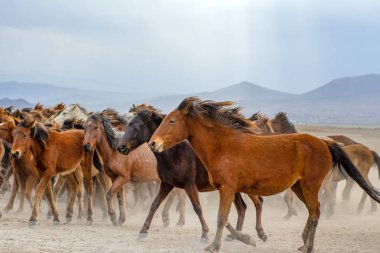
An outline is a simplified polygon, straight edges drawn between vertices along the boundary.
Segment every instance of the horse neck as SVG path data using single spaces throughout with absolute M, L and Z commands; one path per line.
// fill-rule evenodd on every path
M 99 141 L 97 141 L 96 145 L 97 151 L 98 149 L 99 154 L 105 163 L 109 161 L 108 160 L 112 159 L 118 151 L 113 149 L 112 148 L 109 144 L 106 136 L 104 132 L 103 132 Z
M 206 122 L 205 120 L 196 118 L 190 118 L 189 116 L 188 121 L 189 136 L 188 139 L 194 150 L 202 162 L 207 168 L 213 159 L 220 156 L 220 151 L 224 144 L 220 137 L 228 138 L 233 134 L 232 130 L 225 126 L 212 122 Z

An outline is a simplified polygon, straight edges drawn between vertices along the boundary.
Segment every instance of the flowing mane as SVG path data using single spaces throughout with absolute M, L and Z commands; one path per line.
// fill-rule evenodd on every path
M 46 147 L 46 141 L 48 140 L 49 136 L 50 130 L 41 123 L 37 122 L 36 122 L 34 126 L 31 129 L 31 134 L 32 138 L 38 142 L 43 149 L 47 148 Z M 18 127 L 25 127 L 29 128 L 30 126 L 30 121 L 29 123 L 27 119 L 23 119 L 18 125 Z
M 138 106 L 132 105 L 134 106 L 130 108 L 129 112 L 132 113 L 136 113 L 136 114 L 140 112 L 141 111 L 153 111 L 157 113 L 161 113 L 161 111 L 154 107 L 154 106 L 146 104 L 142 103 L 144 104 L 136 105 Z
M 297 131 L 293 123 L 291 123 L 287 116 L 285 112 L 278 112 L 275 117 L 271 120 L 272 123 L 276 123 L 280 125 L 283 129 L 283 133 L 296 133 Z
M 180 110 L 187 110 L 190 115 L 203 118 L 220 123 L 221 124 L 229 127 L 246 133 L 250 133 L 255 134 L 252 128 L 252 123 L 248 120 L 240 113 L 241 109 L 240 107 L 230 107 L 235 103 L 230 101 L 221 102 L 217 102 L 209 100 L 203 101 L 197 97 L 190 97 L 183 100 L 177 109 Z
M 108 119 L 112 125 L 116 125 L 120 124 L 121 125 L 126 125 L 128 122 L 128 120 L 118 113 L 115 109 L 111 108 L 106 108 L 108 109 L 103 110 L 100 114 L 104 117 Z
M 118 139 L 115 132 L 112 127 L 110 122 L 106 117 L 101 114 L 97 113 L 90 116 L 88 117 L 91 119 L 97 122 L 102 124 L 104 128 L 104 130 L 107 140 L 108 143 L 113 150 L 116 150 L 117 148 L 118 143 Z

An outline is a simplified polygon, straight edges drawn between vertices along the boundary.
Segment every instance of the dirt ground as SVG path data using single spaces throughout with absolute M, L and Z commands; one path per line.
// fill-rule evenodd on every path
M 190 201 L 187 203 L 186 218 L 186 225 L 180 228 L 174 227 L 179 215 L 175 211 L 175 206 L 171 210 L 171 225 L 164 229 L 159 212 L 154 219 L 148 237 L 143 241 L 137 241 L 138 234 L 148 212 L 148 208 L 141 208 L 137 210 L 127 209 L 127 219 L 124 225 L 120 227 L 114 227 L 109 220 L 103 221 L 100 209 L 95 209 L 95 220 L 92 226 L 86 225 L 85 221 L 75 219 L 69 224 L 64 224 L 65 210 L 65 197 L 58 202 L 60 211 L 61 225 L 55 227 L 51 220 L 46 219 L 47 204 L 43 202 L 38 226 L 30 228 L 27 222 L 31 213 L 26 203 L 23 213 L 17 214 L 13 211 L 3 215 L 0 221 L 0 252 L 140 252 L 160 252 L 164 253 L 175 252 L 201 252 L 208 245 L 200 242 L 201 228 L 198 219 L 191 207 Z M 341 192 L 345 183 L 339 183 L 336 211 L 334 216 L 328 219 L 322 214 L 317 231 L 315 241 L 315 252 L 366 252 L 371 253 L 380 252 L 380 213 L 379 209 L 375 214 L 368 215 L 370 204 L 368 199 L 362 214 L 356 214 L 356 208 L 362 193 L 358 186 L 354 188 L 350 203 L 346 204 L 341 204 Z M 263 224 L 268 237 L 268 242 L 259 241 L 255 231 L 255 211 L 253 205 L 246 199 L 248 206 L 245 223 L 243 230 L 256 238 L 257 247 L 248 246 L 236 241 L 230 242 L 223 242 L 221 252 L 277 252 L 297 252 L 297 248 L 302 245 L 301 234 L 307 218 L 307 211 L 299 202 L 295 203 L 299 215 L 287 221 L 282 218 L 286 212 L 286 207 L 282 200 L 282 194 L 265 198 L 263 213 Z M 375 151 L 380 152 L 380 129 L 372 129 L 354 128 L 346 129 L 322 127 L 298 126 L 299 131 L 312 133 L 316 135 L 344 134 L 371 147 Z M 214 193 L 202 193 L 201 197 L 206 220 L 210 228 L 209 239 L 213 238 L 216 227 L 216 219 L 218 199 L 218 194 Z M 380 188 L 380 182 L 376 169 L 372 169 L 370 175 L 374 185 Z M 0 196 L 0 208 L 4 207 L 9 197 L 9 193 Z M 233 207 L 229 219 L 234 225 L 236 221 L 236 212 Z M 16 199 L 15 209 L 19 206 Z

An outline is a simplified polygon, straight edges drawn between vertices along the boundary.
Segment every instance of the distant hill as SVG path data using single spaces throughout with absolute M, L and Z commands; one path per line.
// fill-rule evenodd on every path
M 0 83 L 0 93 L 2 97 L 13 98 L 22 98 L 33 103 L 40 102 L 50 106 L 62 101 L 68 104 L 78 102 L 90 110 L 100 110 L 110 106 L 122 112 L 126 112 L 132 104 L 145 103 L 151 104 L 165 112 L 171 111 L 185 98 L 189 96 L 197 96 L 203 99 L 207 99 L 223 101 L 228 100 L 237 102 L 243 108 L 243 112 L 247 115 L 260 111 L 272 116 L 281 110 L 287 112 L 291 120 L 297 123 L 363 125 L 361 124 L 380 125 L 380 75 L 371 74 L 354 77 L 346 77 L 334 80 L 314 90 L 298 95 L 268 89 L 249 82 L 243 82 L 210 92 L 177 95 L 148 98 L 137 94 L 118 92 L 89 91 L 72 88 L 59 87 L 47 84 L 15 83 L 17 82 Z
M 375 98 L 380 99 L 380 75 L 374 74 L 368 74 L 370 75 L 365 75 L 353 77 L 346 77 L 334 80 L 318 88 L 308 92 L 302 94 L 302 99 L 343 99 L 347 100 L 352 99 L 369 99 Z
M 14 107 L 19 109 L 28 107 L 32 107 L 32 104 L 27 101 L 24 99 L 14 99 L 2 98 L 4 99 L 0 99 L 0 107 L 5 107 L 14 106 Z
M 111 105 L 117 104 L 124 105 L 125 108 L 129 103 L 125 102 L 135 99 L 140 99 L 144 97 L 138 94 L 121 92 L 97 91 L 82 90 L 80 89 L 68 87 L 61 87 L 49 84 L 39 83 L 9 82 L 0 83 L 0 93 L 2 97 L 13 99 L 22 98 L 34 103 L 40 102 L 46 105 L 54 105 L 60 102 L 63 102 L 67 104 L 76 103 L 80 103 L 84 106 L 93 109 L 102 109 Z

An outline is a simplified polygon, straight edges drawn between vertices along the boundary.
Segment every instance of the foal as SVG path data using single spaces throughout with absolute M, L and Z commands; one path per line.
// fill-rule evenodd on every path
M 188 141 L 182 141 L 177 145 L 161 153 L 154 153 L 157 160 L 157 171 L 161 181 L 160 189 L 158 194 L 152 204 L 150 211 L 140 232 L 140 238 L 146 237 L 155 212 L 163 201 L 174 187 L 183 188 L 186 192 L 192 203 L 194 210 L 198 216 L 202 227 L 202 232 L 201 241 L 209 241 L 207 236 L 209 229 L 203 216 L 202 209 L 199 199 L 198 192 L 207 192 L 216 190 L 216 188 L 210 184 L 209 178 L 206 170 L 192 148 Z M 126 128 L 125 134 L 119 142 L 118 150 L 123 154 L 127 155 L 132 151 L 149 141 L 149 140 L 164 118 L 163 115 L 153 108 L 140 111 L 129 123 Z M 265 241 L 267 237 L 263 229 L 261 222 L 262 203 L 263 199 L 250 194 L 249 196 L 253 201 L 256 207 L 257 215 L 257 224 L 256 229 L 259 237 Z M 240 194 L 236 192 L 234 201 L 238 214 L 238 221 L 236 229 L 240 232 L 242 229 L 246 206 Z
M 42 124 L 36 121 L 33 117 L 27 116 L 16 128 L 13 132 L 13 143 L 11 153 L 14 159 L 22 159 L 30 148 L 30 150 L 36 162 L 37 168 L 41 176 L 36 191 L 32 214 L 29 221 L 29 225 L 35 225 L 37 221 L 38 211 L 43 192 L 47 190 L 48 198 L 51 204 L 55 224 L 59 224 L 58 211 L 52 197 L 51 178 L 56 175 L 64 175 L 74 171 L 80 164 L 83 160 L 90 165 L 86 164 L 86 168 L 90 168 L 92 161 L 92 154 L 88 154 L 84 155 L 82 142 L 84 134 L 82 130 L 74 130 L 63 132 L 58 132 L 47 128 Z M 71 221 L 73 211 L 73 207 L 78 188 L 72 190 L 72 194 L 68 208 L 66 218 Z M 88 212 L 88 220 L 92 221 L 91 194 L 93 192 L 88 189 L 88 201 L 89 205 Z M 92 188 L 92 183 L 91 178 L 87 176 L 87 186 Z

